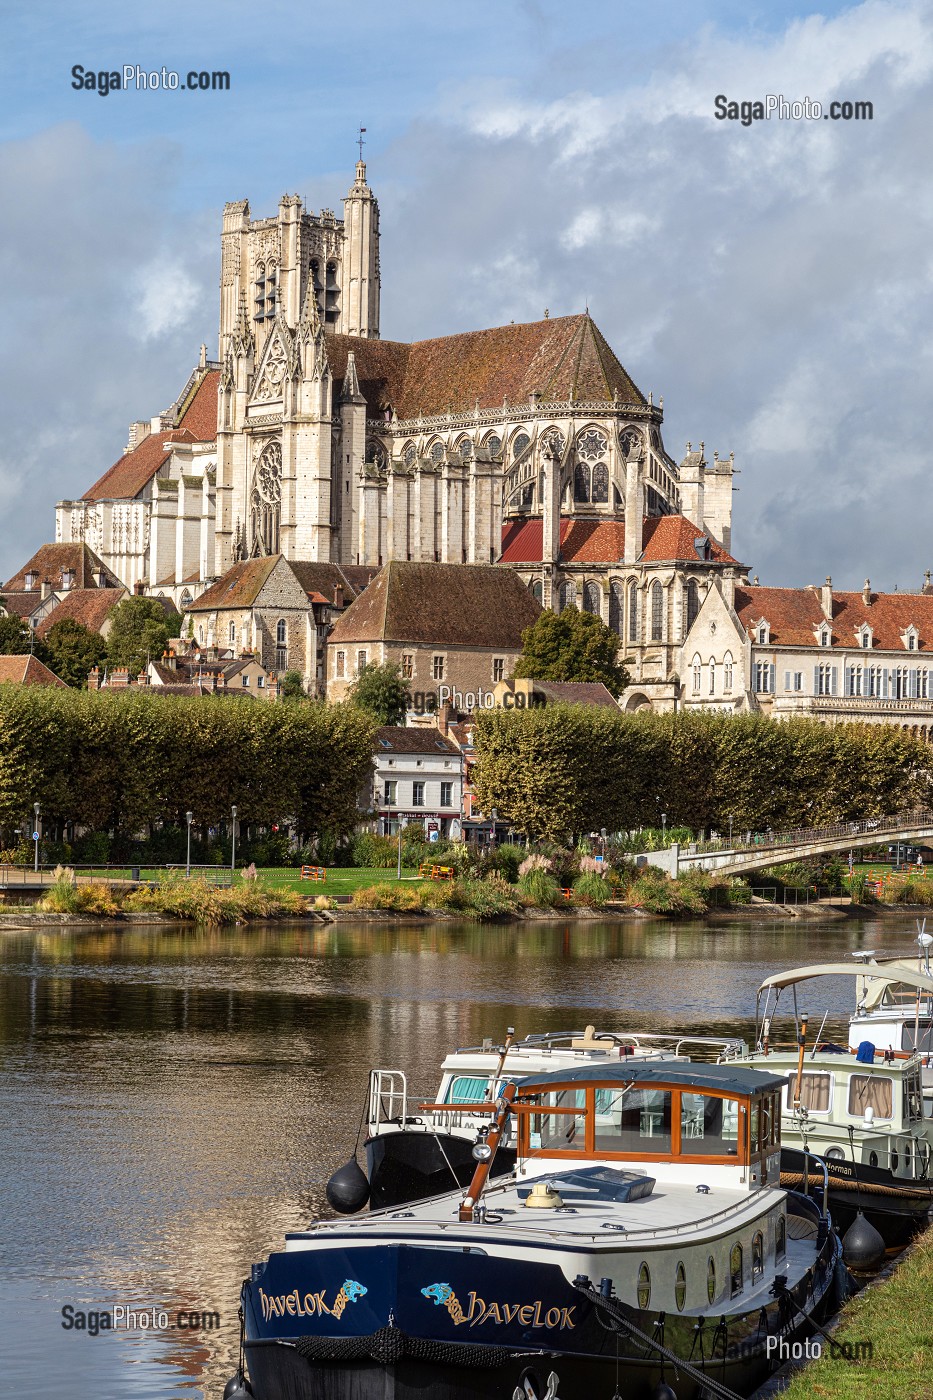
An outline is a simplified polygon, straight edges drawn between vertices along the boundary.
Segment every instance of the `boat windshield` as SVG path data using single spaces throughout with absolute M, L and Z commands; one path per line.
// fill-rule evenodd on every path
M 737 1101 L 699 1094 L 686 1094 L 682 1094 L 682 1155 L 738 1155 L 738 1106 Z M 757 1138 L 757 1132 L 753 1132 L 753 1140 Z M 757 1106 L 754 1111 L 757 1116 Z
M 486 1098 L 490 1082 L 488 1077 L 484 1075 L 477 1076 L 458 1076 L 452 1079 L 444 1099 L 445 1103 L 463 1104 L 468 1103 L 480 1103 Z
M 595 1126 L 596 1131 L 595 1146 L 597 1151 L 633 1153 L 647 1149 L 652 1152 L 667 1153 L 671 1152 L 672 1132 L 672 1094 L 668 1090 L 645 1088 L 623 1088 L 617 1091 L 597 1091 Z

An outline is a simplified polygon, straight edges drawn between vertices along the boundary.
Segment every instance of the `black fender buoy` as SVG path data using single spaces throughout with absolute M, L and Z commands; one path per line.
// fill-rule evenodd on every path
M 251 1400 L 253 1393 L 251 1388 L 242 1371 L 238 1371 L 227 1383 L 223 1392 L 223 1400 Z
M 652 1400 L 677 1400 L 676 1392 L 666 1383 L 662 1380 L 655 1388 L 652 1394 Z
M 352 1158 L 332 1175 L 327 1184 L 325 1197 L 333 1209 L 343 1214 L 351 1214 L 361 1210 L 368 1200 L 370 1193 L 370 1185 L 356 1159 Z
M 843 1237 L 842 1244 L 843 1259 L 847 1266 L 856 1271 L 871 1271 L 885 1258 L 885 1243 L 879 1231 L 870 1223 L 859 1209 L 855 1219 Z

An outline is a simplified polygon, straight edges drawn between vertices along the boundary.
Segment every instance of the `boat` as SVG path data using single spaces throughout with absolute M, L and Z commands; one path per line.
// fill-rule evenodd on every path
M 338 1170 L 328 1186 L 328 1200 L 334 1208 L 349 1214 L 368 1203 L 374 1208 L 403 1204 L 468 1184 L 475 1166 L 471 1153 L 475 1138 L 475 1110 L 478 1103 L 494 1103 L 503 1083 L 512 1078 L 588 1064 L 676 1060 L 687 1058 L 722 1059 L 739 1056 L 748 1048 L 743 1040 L 729 1038 L 598 1031 L 590 1024 L 584 1030 L 546 1032 L 516 1040 L 511 1027 L 500 1045 L 487 1040 L 481 1045 L 457 1048 L 442 1061 L 440 1084 L 430 1100 L 438 1106 L 428 1111 L 416 1107 L 430 1097 L 423 1091 L 415 1095 L 403 1070 L 379 1068 L 370 1073 L 366 1114 L 366 1181 L 352 1163 Z M 512 1170 L 515 1159 L 514 1147 L 500 1145 L 495 1164 L 496 1175 Z
M 494 1104 L 456 1106 L 474 1117 L 474 1174 L 468 1187 L 396 1208 L 318 1222 L 286 1236 L 284 1247 L 253 1268 L 241 1291 L 243 1365 L 225 1394 L 273 1400 L 542 1400 L 546 1395 L 566 1400 L 736 1399 L 760 1384 L 787 1348 L 810 1334 L 837 1305 L 844 1272 L 825 1203 L 779 1187 L 782 1075 L 742 1064 L 615 1060 L 522 1077 L 504 1084 Z M 517 1161 L 508 1176 L 492 1177 L 496 1152 L 514 1137 Z
M 933 979 L 905 967 L 866 962 L 822 964 L 792 969 L 769 977 L 759 986 L 756 1010 L 756 1044 L 742 1062 L 783 1074 L 781 1171 L 784 1185 L 800 1185 L 806 1157 L 821 1157 L 828 1173 L 829 1201 L 836 1224 L 843 1232 L 863 1213 L 887 1246 L 903 1245 L 915 1231 L 933 1220 L 933 1120 L 925 1114 L 922 1076 L 924 1057 L 912 1050 L 880 1049 L 864 1035 L 868 992 L 885 1010 L 888 990 L 903 981 L 915 988 L 914 1000 L 933 992 Z M 857 1045 L 840 1045 L 821 1039 L 822 1026 L 811 1046 L 807 1044 L 809 1016 L 798 1009 L 798 988 L 821 977 L 857 977 L 859 1002 L 848 1025 L 858 1038 Z M 792 1043 L 776 1043 L 771 1033 L 782 993 L 792 993 L 795 1029 Z

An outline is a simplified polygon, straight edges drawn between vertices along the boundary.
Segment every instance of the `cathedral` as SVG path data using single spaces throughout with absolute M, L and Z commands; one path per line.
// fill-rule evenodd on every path
M 587 312 L 409 343 L 382 339 L 380 331 L 379 209 L 360 160 L 342 214 L 306 212 L 299 196 L 285 195 L 273 217 L 253 218 L 246 200 L 225 206 L 221 233 L 219 346 L 216 361 L 203 352 L 177 401 L 153 419 L 132 424 L 125 452 L 81 498 L 57 505 L 57 541 L 87 543 L 127 587 L 165 595 L 184 608 L 244 560 L 268 557 L 377 569 L 392 560 L 513 567 L 541 605 L 557 609 L 573 604 L 603 617 L 621 637 L 634 681 L 629 702 L 667 707 L 676 701 L 680 646 L 714 580 L 743 581 L 746 572 L 730 553 L 734 461 L 691 446 L 678 464 L 666 451 L 661 436 L 663 402 L 639 390 Z

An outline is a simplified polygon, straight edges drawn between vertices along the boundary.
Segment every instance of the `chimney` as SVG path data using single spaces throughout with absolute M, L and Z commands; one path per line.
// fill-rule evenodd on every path
M 450 725 L 456 721 L 456 712 L 453 706 L 448 702 L 439 708 L 436 714 L 436 721 L 437 727 L 441 735 L 445 737 L 447 736 Z
M 728 568 L 723 571 L 721 582 L 721 587 L 724 600 L 730 608 L 734 609 L 735 603 L 735 588 L 736 584 L 735 575 L 735 570 L 732 568 Z
M 334 588 L 334 607 L 341 610 L 343 606 L 343 594 L 342 585 L 338 584 Z
M 140 686 L 145 686 L 149 685 L 149 675 L 147 670 L 143 670 L 138 675 L 135 682 Z
M 142 579 L 138 579 L 134 585 L 133 591 L 135 596 L 142 596 L 144 593 L 144 584 Z
M 42 600 L 46 599 L 51 591 L 51 581 L 47 578 L 43 580 L 40 591 L 40 596 Z
M 821 590 L 821 605 L 823 613 L 828 622 L 832 622 L 833 614 L 832 610 L 833 606 L 832 581 L 830 576 L 827 576 L 824 584 Z
M 870 580 L 866 577 L 862 592 L 862 598 L 863 602 L 866 607 L 871 605 L 872 599 Z
M 89 674 L 88 681 L 88 690 L 98 691 L 101 687 L 101 674 L 99 666 L 94 666 Z
M 129 682 L 129 673 L 126 668 L 111 670 L 109 683 L 111 688 L 124 688 L 128 686 Z

